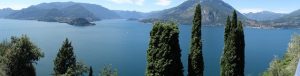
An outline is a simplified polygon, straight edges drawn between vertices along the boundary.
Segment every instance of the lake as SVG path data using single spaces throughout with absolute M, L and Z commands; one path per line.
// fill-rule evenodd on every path
M 0 19 L 0 40 L 6 40 L 13 36 L 18 36 L 25 34 L 45 53 L 45 57 L 40 60 L 36 65 L 37 76 L 50 76 L 53 71 L 53 61 L 65 38 L 69 38 L 72 42 L 77 59 L 78 60 L 83 62 L 87 65 L 92 66 L 96 76 L 102 67 L 107 64 L 112 64 L 113 67 L 117 69 L 120 76 L 144 76 L 146 65 L 146 51 L 148 47 L 149 35 L 152 25 L 150 24 L 133 21 L 128 21 L 119 19 L 113 20 L 104 20 L 96 22 L 96 26 L 78 27 L 62 23 L 48 22 L 43 22 L 28 20 L 18 20 Z M 246 58 L 245 71 L 245 76 L 257 76 L 267 69 L 271 60 L 273 59 L 275 55 L 282 57 L 286 50 L 291 37 L 295 33 L 299 33 L 300 31 L 296 29 L 258 29 L 246 27 L 245 32 L 246 47 L 245 54 Z M 220 68 L 220 57 L 222 54 L 224 42 L 223 44 L 224 27 L 203 27 L 202 30 L 204 60 L 205 64 L 205 76 L 219 76 Z M 182 57 L 182 62 L 185 68 L 185 73 L 187 70 L 187 56 L 190 43 L 191 29 L 191 25 L 179 25 L 180 33 L 180 44 Z

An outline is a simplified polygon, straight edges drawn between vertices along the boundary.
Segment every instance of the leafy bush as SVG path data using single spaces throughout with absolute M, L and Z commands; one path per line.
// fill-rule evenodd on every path
M 300 35 L 294 35 L 290 42 L 286 53 L 282 59 L 280 59 L 276 57 L 275 58 L 270 64 L 270 66 L 267 71 L 266 70 L 263 74 L 263 76 L 294 76 L 297 66 L 300 56 Z

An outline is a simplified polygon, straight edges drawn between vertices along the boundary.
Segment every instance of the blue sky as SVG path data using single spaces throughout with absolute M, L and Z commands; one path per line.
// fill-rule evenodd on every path
M 300 9 L 300 0 L 222 0 L 229 4 L 233 6 L 235 8 L 241 12 L 247 12 L 251 11 L 253 12 L 262 11 L 264 10 L 271 11 L 279 13 L 289 13 L 296 10 Z
M 40 3 L 51 2 L 66 2 L 70 1 L 77 2 L 89 3 L 101 5 L 107 8 L 114 10 L 130 10 L 146 12 L 152 11 L 156 11 L 169 8 L 174 7 L 187 0 L 0 0 L 0 8 L 5 8 L 10 7 L 14 9 L 23 9 L 21 8 L 27 7 L 31 5 L 35 5 Z M 287 13 L 300 9 L 300 0 L 223 0 L 227 3 L 231 5 L 238 10 L 243 13 L 252 12 L 257 12 L 265 10 L 270 11 L 281 13 Z

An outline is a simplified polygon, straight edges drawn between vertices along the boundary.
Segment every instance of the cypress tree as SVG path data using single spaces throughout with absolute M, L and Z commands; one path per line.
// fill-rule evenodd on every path
M 73 51 L 73 47 L 67 38 L 63 43 L 61 48 L 60 48 L 56 58 L 55 57 L 54 64 L 54 74 L 57 75 L 61 75 L 66 73 L 69 68 L 77 66 L 76 65 L 76 59 Z
M 196 7 L 193 23 L 192 30 L 191 44 L 190 49 L 188 60 L 188 76 L 203 76 L 204 65 L 202 53 L 202 49 L 201 32 L 201 7 L 199 3 Z
M 146 76 L 183 76 L 183 65 L 182 65 L 180 57 L 181 57 L 181 50 L 179 44 L 178 35 L 179 37 L 179 32 L 178 28 L 176 24 L 172 22 L 162 23 L 164 22 L 155 22 L 154 25 L 150 34 L 151 39 L 150 37 L 149 47 L 147 51 L 147 59 Z
M 241 21 L 238 21 L 237 30 L 236 34 L 237 32 L 237 36 L 236 40 L 237 38 L 236 45 L 238 48 L 237 49 L 238 53 L 237 51 L 238 58 L 239 56 L 238 63 L 240 65 L 237 65 L 238 69 L 238 71 L 240 74 L 244 74 L 244 69 L 245 65 L 244 67 L 245 61 L 245 43 L 244 36 L 243 25 Z
M 227 40 L 227 38 L 229 34 L 231 26 L 231 20 L 229 15 L 227 18 L 227 19 L 225 27 L 224 40 Z
M 87 76 L 93 76 L 93 71 L 92 66 L 90 66 L 89 71 L 89 75 Z
M 232 21 L 228 16 L 225 28 L 224 41 L 224 48 L 223 55 L 221 59 L 221 76 L 244 76 L 244 69 L 245 57 L 244 53 L 245 45 L 243 27 L 242 22 L 237 20 L 237 15 L 236 11 L 234 11 L 232 17 Z

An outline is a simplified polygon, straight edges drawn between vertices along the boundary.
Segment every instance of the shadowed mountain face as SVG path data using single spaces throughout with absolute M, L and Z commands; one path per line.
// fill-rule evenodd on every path
M 148 15 L 149 19 L 142 20 L 145 22 L 151 22 L 157 20 L 174 20 L 179 22 L 183 24 L 191 24 L 193 18 L 195 7 L 199 0 L 187 0 L 187 1 L 183 3 L 176 7 L 160 11 L 153 12 Z M 202 8 L 202 19 L 204 24 L 209 25 L 221 25 L 225 24 L 225 23 L 227 16 L 231 15 L 232 13 L 235 9 L 231 6 L 221 0 L 200 0 L 200 1 Z M 244 20 L 248 19 L 240 13 L 238 11 L 238 15 L 240 19 Z
M 255 20 L 260 21 L 272 20 L 277 19 L 284 16 L 285 14 L 271 12 L 269 11 L 261 11 L 263 12 L 251 13 L 253 12 L 243 14 L 247 17 L 247 18 Z
M 62 11 L 64 16 L 70 18 L 84 18 L 92 20 L 98 20 L 98 17 L 96 16 L 90 11 L 81 5 L 80 4 L 76 4 L 65 8 L 60 11 Z
M 27 8 L 21 10 L 6 17 L 7 18 L 16 19 L 20 19 L 39 20 L 50 20 L 60 18 L 86 18 L 89 20 L 93 20 L 91 21 L 102 19 L 108 19 L 119 18 L 119 16 L 114 12 L 110 10 L 98 5 L 82 3 L 66 2 L 55 2 L 51 3 L 44 3 L 36 5 L 31 6 Z

